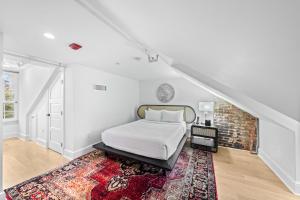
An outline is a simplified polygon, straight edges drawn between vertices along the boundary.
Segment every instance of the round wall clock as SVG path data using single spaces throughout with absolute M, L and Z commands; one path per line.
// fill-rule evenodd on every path
M 174 89 L 171 85 L 167 83 L 164 83 L 160 85 L 157 90 L 157 98 L 160 102 L 164 103 L 168 103 L 169 102 L 173 99 L 175 95 L 175 91 Z

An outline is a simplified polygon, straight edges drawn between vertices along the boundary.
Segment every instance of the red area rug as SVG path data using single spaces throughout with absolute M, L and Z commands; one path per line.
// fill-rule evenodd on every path
M 36 177 L 5 190 L 6 195 L 8 200 L 17 200 L 26 199 L 39 200 L 43 199 L 52 200 L 69 200 L 73 199 L 102 200 L 155 200 L 170 199 L 174 200 L 179 199 L 216 200 L 217 196 L 212 154 L 201 150 L 185 147 L 180 156 L 173 170 L 165 175 L 161 169 L 148 165 L 137 162 L 116 157 L 106 157 L 103 152 L 97 150 L 72 161 L 61 168 L 51 171 L 43 175 Z

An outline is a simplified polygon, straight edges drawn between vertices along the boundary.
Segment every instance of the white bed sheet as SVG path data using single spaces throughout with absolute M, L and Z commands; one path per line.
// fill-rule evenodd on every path
M 168 160 L 175 152 L 179 143 L 184 135 L 186 131 L 186 122 L 178 123 L 162 122 L 143 120 L 139 120 L 134 122 L 133 122 L 116 127 L 105 130 L 102 134 L 102 139 L 103 143 L 107 145 L 116 149 L 152 158 L 164 160 Z

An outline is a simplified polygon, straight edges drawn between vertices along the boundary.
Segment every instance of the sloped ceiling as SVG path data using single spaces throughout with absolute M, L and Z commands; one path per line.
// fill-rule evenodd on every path
M 192 0 L 188 1 L 180 0 L 154 0 L 150 1 L 132 0 L 123 1 L 117 0 L 98 0 L 102 5 L 126 24 L 128 29 L 132 31 L 139 40 L 173 58 L 176 65 L 184 64 L 181 70 L 192 75 L 195 70 L 258 101 L 290 117 L 300 121 L 300 36 L 300 1 L 288 0 L 254 0 L 250 1 L 230 0 L 222 1 Z
M 72 0 L 28 0 L 24 1 L 14 0 L 0 0 L 0 28 L 4 33 L 4 49 L 22 54 L 30 55 L 40 57 L 58 62 L 61 62 L 69 66 L 76 65 L 82 65 L 96 68 L 121 75 L 140 80 L 151 79 L 155 79 L 163 77 L 176 77 L 178 76 L 171 68 L 163 62 L 149 63 L 144 52 L 140 51 L 129 42 L 101 21 L 81 7 L 79 4 Z M 76 41 L 84 47 L 78 51 L 72 50 L 67 46 Z M 49 32 L 55 35 L 56 40 L 49 40 L 42 36 L 44 32 Z
M 199 73 L 216 81 L 274 109 L 300 122 L 300 91 L 299 87 L 300 63 L 300 1 L 294 0 L 253 0 L 249 1 L 233 0 L 218 1 L 214 0 L 153 0 L 149 1 L 143 0 L 66 0 L 62 1 L 56 0 L 47 1 L 33 0 L 20 1 L 14 0 L 0 0 L 0 27 L 4 32 L 5 38 L 4 45 L 6 49 L 13 50 L 71 64 L 81 64 L 102 69 L 130 77 L 141 79 L 158 78 L 176 75 L 164 62 L 149 64 L 145 59 L 145 55 L 125 39 L 78 4 L 79 1 L 101 6 L 101 10 L 139 41 L 170 58 L 174 66 L 179 68 L 184 72 L 195 77 Z M 69 51 L 67 45 L 74 40 L 81 44 L 85 47 L 78 52 Z M 41 34 L 46 31 L 53 32 L 58 38 L 54 41 L 45 40 Z M 143 60 L 139 64 L 131 58 L 137 56 Z M 115 62 L 120 62 L 121 66 L 116 66 Z

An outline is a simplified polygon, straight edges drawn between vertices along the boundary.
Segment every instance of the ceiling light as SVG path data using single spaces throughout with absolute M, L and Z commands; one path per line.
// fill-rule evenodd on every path
M 53 39 L 51 40 L 55 39 L 55 36 L 53 34 L 49 33 L 45 33 L 43 34 L 45 38 L 46 37 L 48 39 Z

